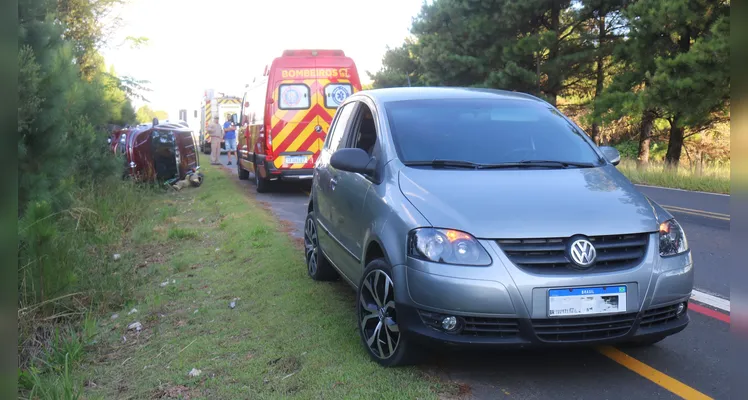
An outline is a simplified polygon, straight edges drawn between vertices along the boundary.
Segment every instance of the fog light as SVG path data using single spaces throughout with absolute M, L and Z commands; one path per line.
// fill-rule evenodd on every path
M 685 312 L 686 308 L 686 303 L 684 302 L 679 304 L 678 303 L 677 311 L 677 315 L 681 315 Z
M 457 318 L 454 316 L 450 316 L 443 318 L 443 319 L 441 323 L 443 329 L 449 331 L 454 331 L 457 327 Z

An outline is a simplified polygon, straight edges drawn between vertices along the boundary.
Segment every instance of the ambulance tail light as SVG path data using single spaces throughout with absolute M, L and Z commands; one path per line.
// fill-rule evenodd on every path
M 272 143 L 272 136 L 270 132 L 269 131 L 265 131 L 264 127 L 260 127 L 261 131 L 265 136 L 265 148 L 266 160 L 268 161 L 272 161 L 274 160 L 274 156 L 272 154 L 273 150 Z

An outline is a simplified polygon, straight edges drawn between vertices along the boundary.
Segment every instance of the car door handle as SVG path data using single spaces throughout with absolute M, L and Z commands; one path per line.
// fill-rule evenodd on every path
M 330 182 L 331 190 L 335 190 L 335 188 L 337 184 L 337 177 L 334 177 L 330 179 Z

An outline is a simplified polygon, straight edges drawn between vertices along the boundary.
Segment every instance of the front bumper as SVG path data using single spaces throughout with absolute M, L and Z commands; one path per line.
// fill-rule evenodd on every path
M 690 252 L 675 257 L 663 258 L 657 254 L 655 241 L 650 239 L 650 245 L 645 256 L 639 264 L 624 270 L 537 274 L 523 270 L 512 264 L 495 243 L 490 241 L 481 241 L 493 260 L 492 265 L 485 267 L 452 266 L 409 259 L 407 265 L 393 266 L 397 304 L 397 318 L 400 329 L 403 333 L 416 339 L 463 345 L 487 345 L 528 347 L 532 346 L 582 344 L 598 344 L 640 340 L 671 335 L 685 329 L 689 322 L 688 312 L 677 314 L 678 304 L 688 301 L 693 285 L 693 266 Z M 606 286 L 623 285 L 627 286 L 626 313 L 575 317 L 548 318 L 547 313 L 547 294 L 549 289 L 557 288 Z M 448 333 L 439 328 L 443 316 L 457 316 L 463 329 L 457 333 Z
M 672 335 L 685 329 L 690 320 L 687 312 L 676 315 L 678 302 L 671 305 L 654 308 L 645 311 L 613 315 L 586 317 L 575 317 L 551 319 L 502 318 L 460 315 L 463 326 L 461 333 L 447 333 L 438 328 L 442 316 L 455 315 L 455 313 L 442 314 L 429 312 L 407 305 L 397 304 L 397 318 L 400 329 L 409 337 L 422 343 L 466 346 L 527 347 L 610 344 L 657 338 Z

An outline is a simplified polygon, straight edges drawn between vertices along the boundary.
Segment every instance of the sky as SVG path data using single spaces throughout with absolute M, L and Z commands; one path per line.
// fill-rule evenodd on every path
M 120 25 L 102 52 L 108 65 L 113 65 L 119 75 L 150 81 L 148 85 L 152 91 L 145 94 L 152 109 L 167 111 L 170 118 L 177 118 L 179 109 L 197 110 L 204 90 L 210 88 L 230 94 L 241 95 L 244 85 L 263 72 L 264 68 L 285 49 L 342 49 L 356 64 L 363 84 L 370 81 L 365 71 L 375 72 L 379 69 L 386 46 L 399 46 L 408 35 L 412 20 L 420 10 L 423 0 L 379 0 L 375 2 L 356 0 L 212 0 L 196 2 L 181 0 L 129 0 L 128 4 L 115 13 L 122 19 Z M 148 38 L 147 45 L 134 49 L 124 43 L 127 36 Z M 144 103 L 136 102 L 136 108 Z

